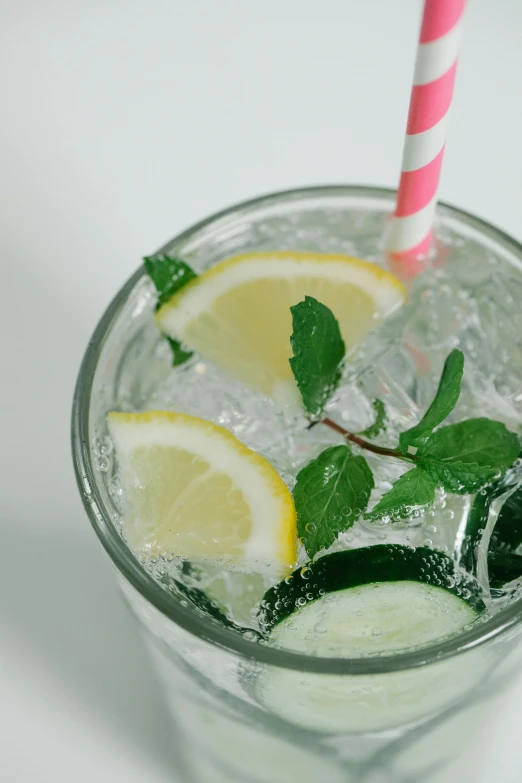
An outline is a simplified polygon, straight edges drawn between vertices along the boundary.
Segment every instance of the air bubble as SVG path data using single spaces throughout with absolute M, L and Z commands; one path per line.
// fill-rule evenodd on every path
M 95 455 L 103 457 L 108 456 L 112 452 L 113 446 L 111 439 L 107 436 L 101 436 L 94 439 L 92 448 Z
M 110 465 L 110 461 L 107 457 L 103 456 L 99 456 L 95 464 L 98 471 L 103 472 L 107 472 L 109 469 Z

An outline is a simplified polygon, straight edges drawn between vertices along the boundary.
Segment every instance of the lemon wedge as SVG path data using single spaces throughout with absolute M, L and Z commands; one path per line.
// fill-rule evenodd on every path
M 359 344 L 372 327 L 404 302 L 406 297 L 404 286 L 395 276 L 375 265 L 346 255 L 282 251 L 278 252 L 254 252 L 233 257 L 217 264 L 187 284 L 157 311 L 156 318 L 159 328 L 168 335 L 182 342 L 251 387 L 259 390 L 276 399 L 289 399 L 296 392 L 288 359 L 292 356 L 290 342 L 292 327 L 290 307 L 303 300 L 306 295 L 312 296 L 330 308 L 338 320 L 348 353 Z
M 265 459 L 245 446 L 226 429 L 199 418 L 167 411 L 151 411 L 143 413 L 109 413 L 107 418 L 110 435 L 115 446 L 125 498 L 125 533 L 130 546 L 136 551 L 153 554 L 176 555 L 198 560 L 223 561 L 254 570 L 269 568 L 275 573 L 285 575 L 297 562 L 296 513 L 291 494 L 278 474 Z

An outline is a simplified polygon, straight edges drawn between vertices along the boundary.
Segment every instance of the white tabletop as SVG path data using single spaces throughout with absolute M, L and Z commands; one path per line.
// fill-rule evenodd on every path
M 167 715 L 146 658 L 99 545 L 89 527 L 74 485 L 68 442 L 69 414 L 75 374 L 92 329 L 109 299 L 146 254 L 192 222 L 221 207 L 259 193 L 305 184 L 347 182 L 395 185 L 397 181 L 421 0 L 191 0 L 4 0 L 0 4 L 0 184 L 2 424 L 1 434 L 0 659 L 0 779 L 9 783 L 40 781 L 88 783 L 172 783 Z M 486 218 L 521 238 L 522 128 L 519 81 L 522 68 L 522 3 L 518 0 L 472 0 L 469 8 L 440 196 Z M 509 696 L 509 710 L 484 752 L 483 777 L 473 783 L 521 780 L 522 750 L 519 739 L 522 686 Z

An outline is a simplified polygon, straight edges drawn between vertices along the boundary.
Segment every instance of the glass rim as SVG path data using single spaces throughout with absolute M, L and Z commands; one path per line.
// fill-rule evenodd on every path
M 72 454 L 77 483 L 87 515 L 104 548 L 121 575 L 135 588 L 142 597 L 175 624 L 209 644 L 261 664 L 319 674 L 359 675 L 384 673 L 420 667 L 464 653 L 506 633 L 522 621 L 522 600 L 517 600 L 486 620 L 477 623 L 468 630 L 443 641 L 414 650 L 389 655 L 353 658 L 318 657 L 273 647 L 245 638 L 236 632 L 209 621 L 204 616 L 184 605 L 158 584 L 147 570 L 142 567 L 113 524 L 99 492 L 92 462 L 89 438 L 89 422 L 92 387 L 99 359 L 106 340 L 132 290 L 145 273 L 141 265 L 117 293 L 103 314 L 88 344 L 79 372 L 74 394 L 72 413 Z M 165 244 L 158 252 L 165 252 L 173 243 L 184 241 L 221 218 L 280 199 L 295 200 L 308 197 L 335 195 L 386 199 L 393 203 L 396 191 L 390 188 L 360 185 L 323 185 L 275 192 L 235 204 L 196 223 Z M 522 244 L 491 224 L 465 211 L 440 201 L 437 208 L 447 215 L 458 219 L 522 258 Z

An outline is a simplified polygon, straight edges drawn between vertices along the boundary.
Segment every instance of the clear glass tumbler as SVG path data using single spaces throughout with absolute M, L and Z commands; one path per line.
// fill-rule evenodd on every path
M 177 779 L 193 783 L 335 783 L 475 780 L 473 752 L 521 664 L 522 601 L 514 601 L 492 617 L 453 638 L 420 650 L 381 657 L 352 659 L 311 657 L 266 646 L 221 626 L 184 600 L 167 592 L 128 548 L 119 528 L 120 513 L 114 494 L 111 445 L 106 435 L 105 416 L 109 409 L 139 409 L 153 388 L 171 371 L 152 317 L 155 299 L 151 284 L 140 268 L 122 288 L 103 316 L 89 344 L 78 378 L 72 420 L 73 451 L 79 489 L 91 523 L 112 561 L 125 597 L 132 609 L 157 670 L 173 716 L 173 742 L 178 750 Z M 198 270 L 240 251 L 285 248 L 345 252 L 380 263 L 385 222 L 393 208 L 394 192 L 385 189 L 340 186 L 305 189 L 266 196 L 226 210 L 189 229 L 169 243 L 162 251 L 184 258 Z M 486 286 L 490 276 L 503 269 L 514 286 L 522 285 L 522 246 L 496 228 L 451 206 L 439 205 L 436 233 L 442 244 L 445 267 L 463 287 Z M 521 373 L 514 344 L 510 347 L 510 377 Z

